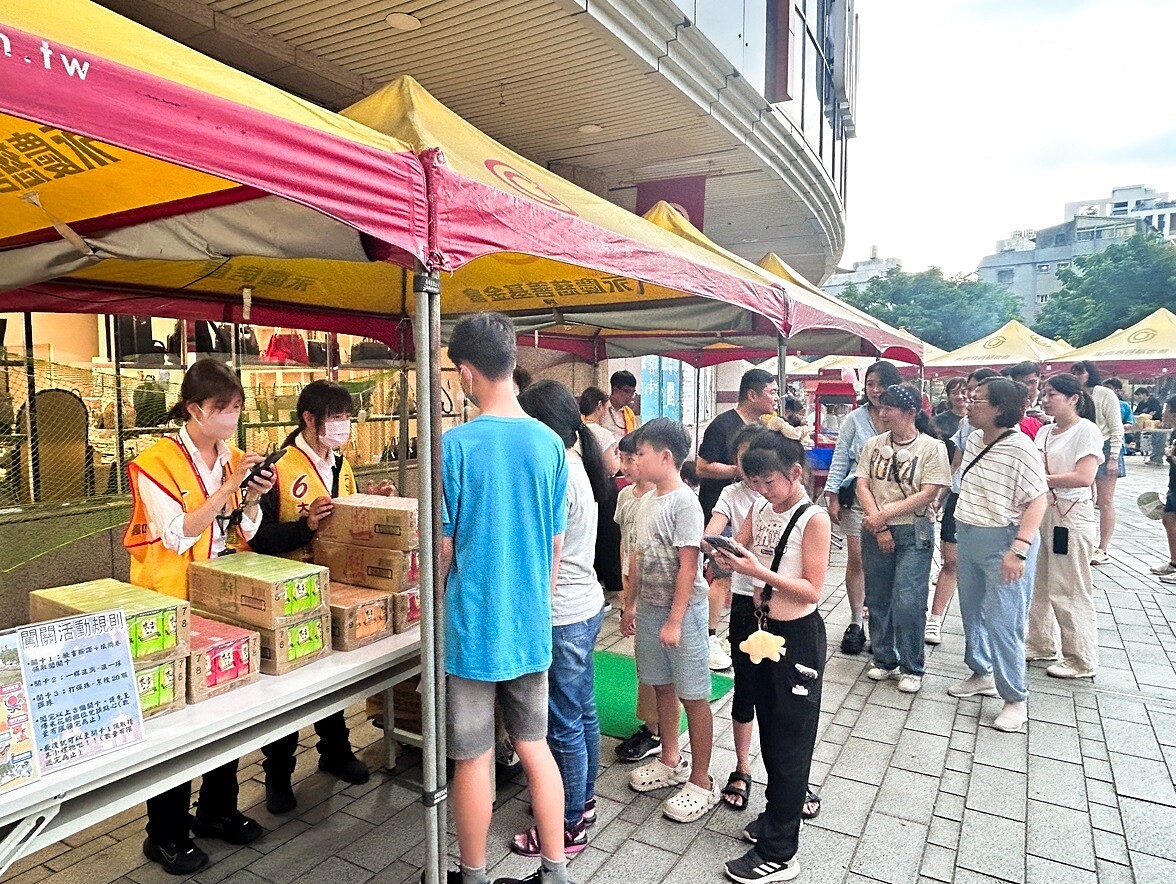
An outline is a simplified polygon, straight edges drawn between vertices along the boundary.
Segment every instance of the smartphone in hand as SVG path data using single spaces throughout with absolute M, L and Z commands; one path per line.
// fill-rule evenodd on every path
M 720 549 L 730 553 L 736 556 L 743 556 L 743 551 L 731 538 L 721 535 L 704 535 L 703 540 L 716 549 Z

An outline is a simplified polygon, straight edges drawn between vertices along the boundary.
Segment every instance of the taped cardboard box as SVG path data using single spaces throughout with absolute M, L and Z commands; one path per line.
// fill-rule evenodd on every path
M 135 670 L 136 686 L 142 714 L 145 719 L 186 707 L 186 695 L 185 691 L 187 658 L 179 658 L 174 660 L 136 665 Z
M 191 619 L 191 650 L 187 670 L 186 694 L 188 703 L 196 703 L 257 681 L 260 677 L 261 652 L 260 647 L 260 634 L 256 631 L 194 615 Z
M 419 559 L 417 550 L 400 551 L 341 544 L 316 538 L 314 545 L 314 557 L 316 563 L 329 569 L 332 580 L 347 584 L 396 593 L 416 586 L 419 580 Z
M 117 580 L 106 578 L 34 591 L 29 594 L 30 622 L 56 619 L 82 613 L 90 613 L 122 608 L 126 617 L 132 659 L 136 664 L 186 658 L 189 653 L 189 629 L 190 607 L 188 602 Z
M 273 629 L 258 628 L 260 642 L 259 667 L 262 674 L 271 675 L 282 675 L 316 661 L 332 653 L 330 611 L 323 611 L 295 623 Z M 220 613 L 198 610 L 197 614 L 202 617 L 242 627 L 248 626 Z
M 356 649 L 393 634 L 393 618 L 392 613 L 393 595 L 385 591 L 355 586 L 333 581 L 331 588 L 331 640 L 333 650 L 347 651 Z
M 231 623 L 271 630 L 304 621 L 317 614 L 325 613 L 329 594 L 329 577 L 325 567 L 251 552 L 243 552 L 192 564 L 189 568 L 189 598 L 193 608 L 225 615 Z
M 418 624 L 421 616 L 419 587 L 413 587 L 392 595 L 393 617 L 393 630 L 395 634 L 400 634 Z
M 373 548 L 406 551 L 419 547 L 418 499 L 365 494 L 356 494 L 335 499 L 333 513 L 321 523 L 316 535 L 316 540 Z

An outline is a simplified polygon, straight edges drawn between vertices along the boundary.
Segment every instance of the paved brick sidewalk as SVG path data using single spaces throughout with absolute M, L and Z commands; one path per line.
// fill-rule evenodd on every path
M 962 629 L 955 607 L 946 621 L 944 643 L 930 653 L 923 690 L 913 697 L 864 679 L 865 660 L 832 653 L 827 666 L 821 732 L 812 776 L 823 796 L 822 814 L 802 831 L 800 882 L 869 882 L 1094 882 L 1176 883 L 1176 593 L 1146 572 L 1167 553 L 1160 524 L 1141 517 L 1133 502 L 1140 492 L 1166 488 L 1167 469 L 1145 466 L 1134 457 L 1118 490 L 1119 522 L 1110 564 L 1096 571 L 1102 663 L 1095 683 L 1056 682 L 1038 665 L 1031 668 L 1028 734 L 1006 736 L 987 727 L 1000 705 L 996 699 L 954 700 L 944 690 L 962 674 Z M 270 832 L 247 849 L 205 841 L 215 863 L 193 879 L 201 884 L 289 884 L 328 881 L 332 884 L 404 884 L 419 878 L 423 826 L 412 759 L 393 777 L 378 772 L 364 787 L 348 787 L 316 771 L 313 732 L 305 733 L 296 776 L 301 815 L 277 819 L 264 811 L 259 754 L 244 760 L 242 803 Z M 628 766 L 613 761 L 613 740 L 605 739 L 598 789 L 600 819 L 588 849 L 571 863 L 578 884 L 705 884 L 722 881 L 721 862 L 742 852 L 741 826 L 762 808 L 764 772 L 757 758 L 755 793 L 747 815 L 719 808 L 698 824 L 680 825 L 661 818 L 658 793 L 640 795 L 627 788 Z M 141 858 L 143 817 L 141 806 L 17 863 L 4 879 L 19 884 L 160 884 L 177 881 Z M 506 850 L 508 836 L 530 824 L 522 782 L 502 783 L 491 841 L 491 874 L 527 874 L 536 866 Z M 822 606 L 833 650 L 848 620 L 838 552 Z M 734 765 L 728 699 L 716 707 L 716 748 L 711 771 L 721 783 Z M 351 733 L 372 767 L 378 763 L 379 736 L 356 709 Z M 599 646 L 631 651 L 631 641 L 618 636 L 616 616 L 607 619 Z

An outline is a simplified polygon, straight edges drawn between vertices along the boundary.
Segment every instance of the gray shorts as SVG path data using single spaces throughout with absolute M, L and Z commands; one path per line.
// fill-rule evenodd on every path
M 678 697 L 683 700 L 709 699 L 711 687 L 709 664 L 708 601 L 704 598 L 689 605 L 683 620 L 679 645 L 675 648 L 663 647 L 659 640 L 659 633 L 669 614 L 669 608 L 637 605 L 635 653 L 639 682 L 649 685 L 673 684 Z
M 860 506 L 856 504 L 852 507 L 847 509 L 842 507 L 840 511 L 840 526 L 844 537 L 860 537 L 861 533 L 863 518 L 863 512 Z
M 546 671 L 525 675 L 505 682 L 487 682 L 467 679 L 452 675 L 447 676 L 447 755 L 454 760 L 474 759 L 492 750 L 496 739 L 495 700 L 501 708 L 504 728 L 514 742 L 531 742 L 546 739 L 548 711 L 548 678 Z

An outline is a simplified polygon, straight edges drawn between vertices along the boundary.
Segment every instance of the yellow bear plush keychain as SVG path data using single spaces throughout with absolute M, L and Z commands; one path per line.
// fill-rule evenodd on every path
M 762 626 L 739 644 L 739 649 L 747 653 L 751 663 L 757 664 L 766 659 L 778 663 L 784 652 L 785 642 L 783 637 L 765 631 Z

